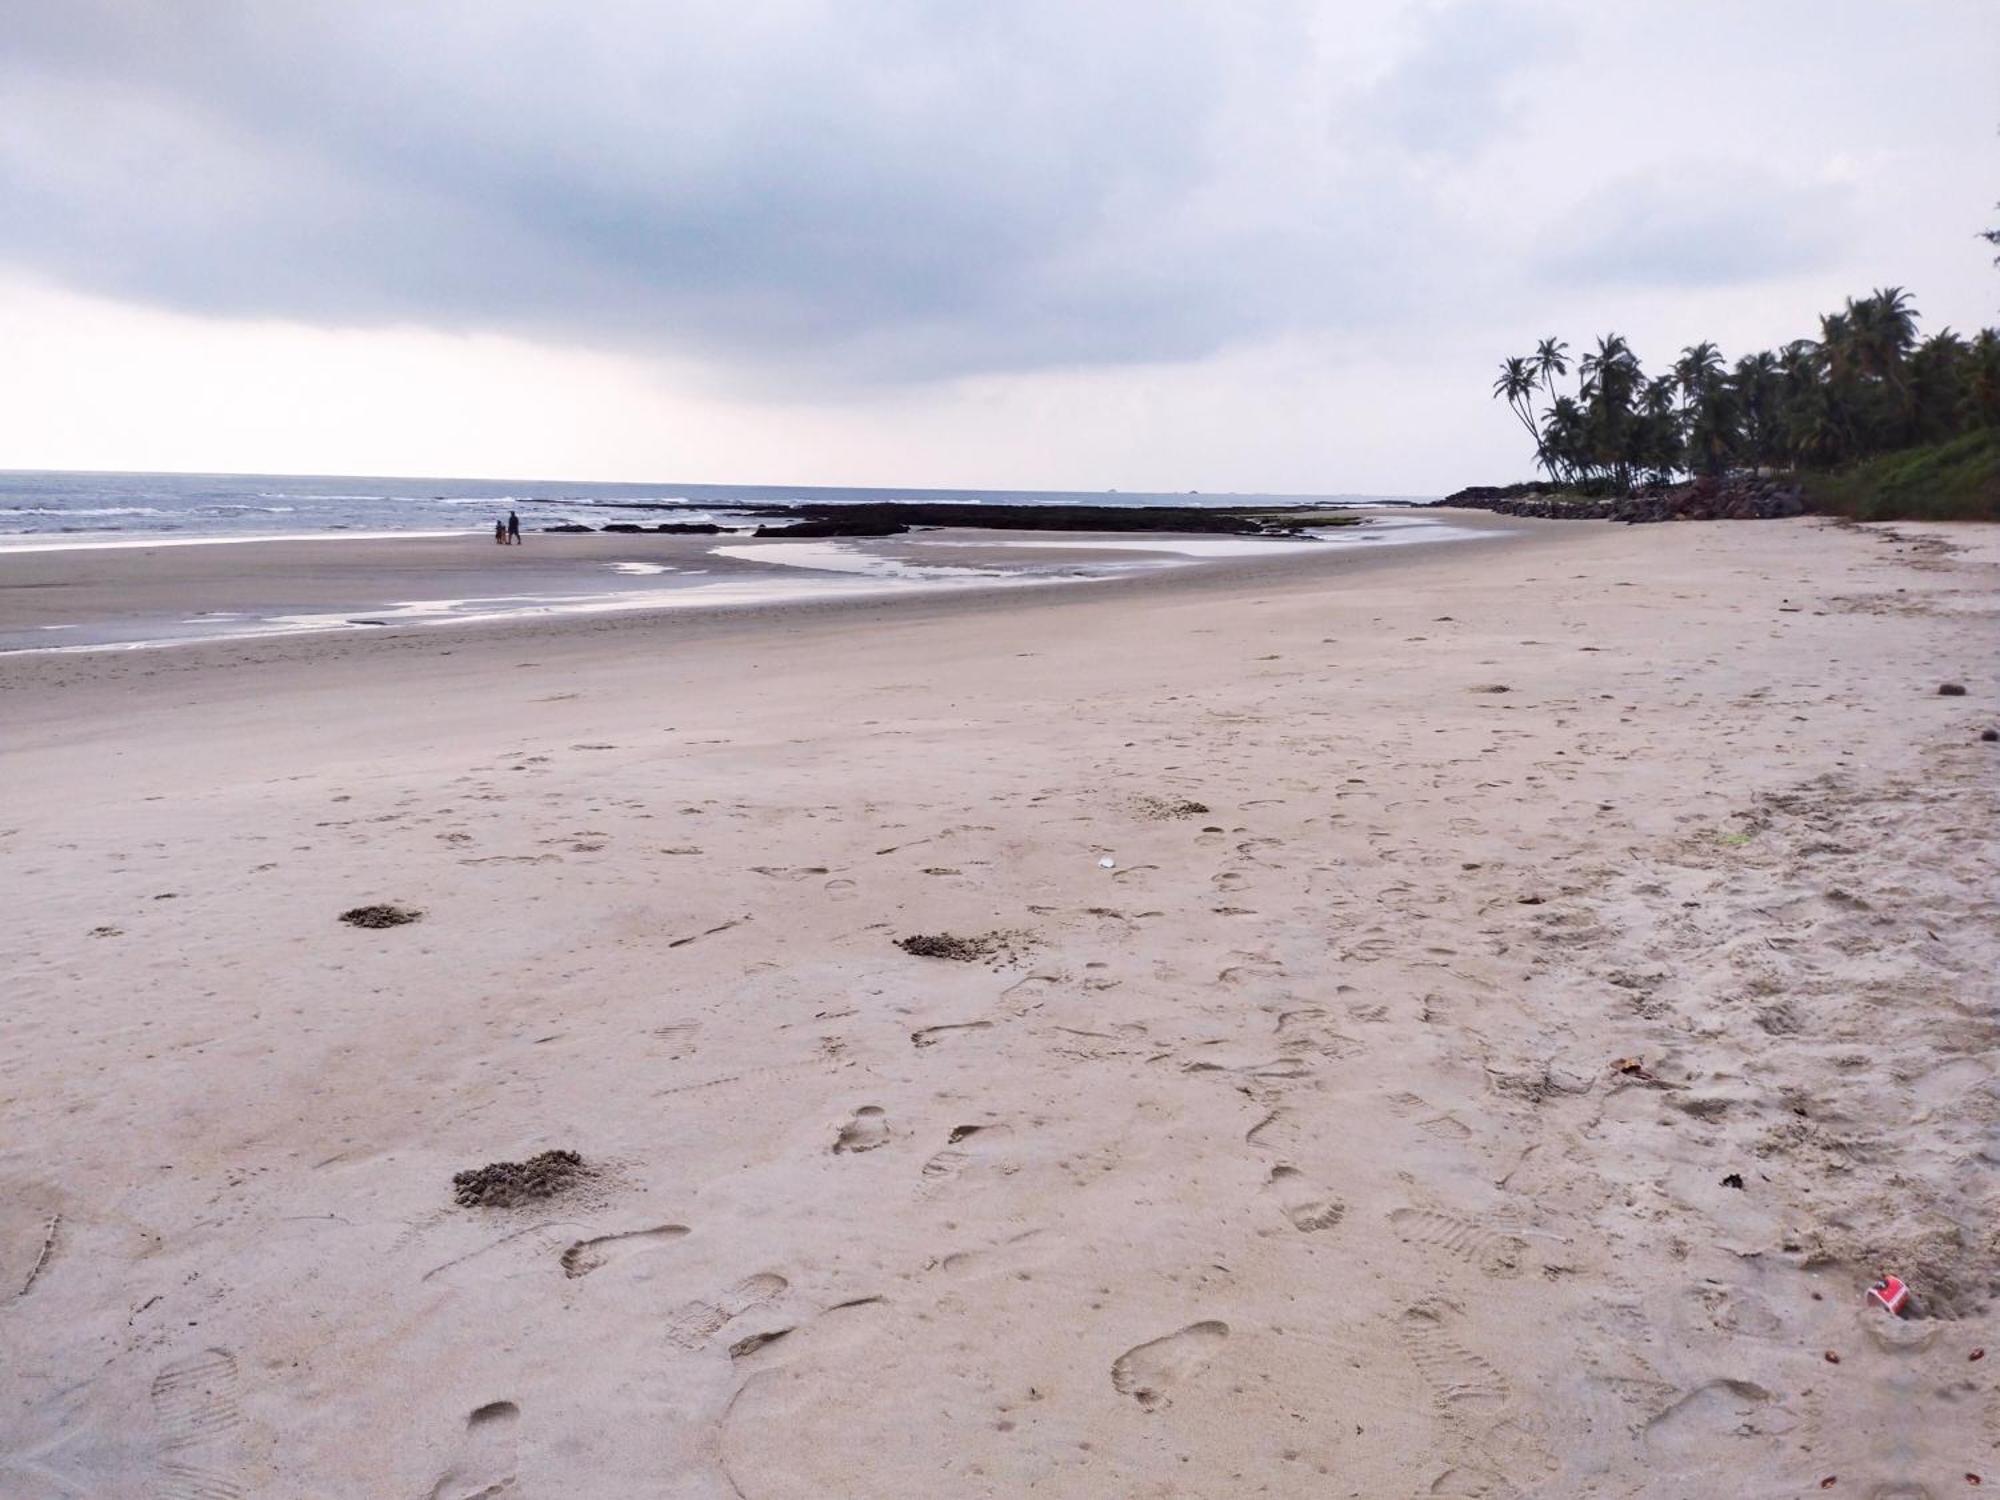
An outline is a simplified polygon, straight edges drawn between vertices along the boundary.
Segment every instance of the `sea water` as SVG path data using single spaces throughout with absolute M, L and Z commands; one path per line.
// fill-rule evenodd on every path
M 575 482 L 468 479 L 0 471 L 0 547 L 108 542 L 338 536 L 482 531 L 513 510 L 530 531 L 565 523 L 597 527 L 612 522 L 750 525 L 757 519 L 741 507 L 780 504 L 842 504 L 895 501 L 1007 504 L 1230 506 L 1306 503 L 1330 507 L 1409 503 L 1415 496 L 1187 494 Z

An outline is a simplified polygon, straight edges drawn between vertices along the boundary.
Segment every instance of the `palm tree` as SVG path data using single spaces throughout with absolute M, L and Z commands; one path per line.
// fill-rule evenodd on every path
M 1492 393 L 1495 398 L 1504 398 L 1516 417 L 1523 425 L 1536 445 L 1538 466 L 1547 467 L 1547 460 L 1533 412 L 1533 400 L 1538 381 L 1534 358 L 1528 357 L 1510 357 L 1502 361 L 1500 375 L 1493 384 Z
M 1921 342 L 1908 361 L 1910 410 L 1909 430 L 1911 441 L 1934 442 L 1947 438 L 1958 431 L 1970 368 L 1969 350 L 1964 340 L 1947 327 Z
M 1633 404 L 1644 378 L 1637 359 L 1623 337 L 1614 333 L 1600 337 L 1595 348 L 1584 356 L 1579 365 L 1588 447 L 1595 465 L 1607 471 L 1616 489 L 1629 491 L 1633 469 L 1633 441 L 1637 424 Z
M 1559 395 L 1552 403 L 1541 431 L 1541 448 L 1571 482 L 1586 473 L 1589 463 L 1585 448 L 1586 429 L 1583 413 L 1574 398 Z
M 1723 359 L 1717 346 L 1710 342 L 1704 341 L 1683 349 L 1681 357 L 1674 366 L 1674 376 L 1683 398 L 1692 401 L 1722 377 Z
M 1743 448 L 1751 463 L 1760 469 L 1774 465 L 1782 455 L 1781 434 L 1781 415 L 1783 380 L 1779 358 L 1768 350 L 1738 359 L 1730 378 L 1743 428 Z
M 1555 400 L 1555 379 L 1568 374 L 1567 345 L 1558 338 L 1543 338 L 1538 344 L 1533 360 L 1534 366 L 1549 395 L 1551 402 Z
M 1968 353 L 1968 366 L 1962 414 L 1968 425 L 1975 422 L 2000 429 L 2000 332 L 1990 328 L 1983 331 L 1973 342 Z
M 1636 479 L 1685 472 L 1716 474 L 1737 463 L 1767 470 L 1787 465 L 1836 466 L 1902 446 L 1943 441 L 1984 424 L 2000 426 L 2000 329 L 1985 329 L 1969 342 L 1947 329 L 1918 341 L 1919 314 L 1905 288 L 1888 285 L 1820 317 L 1818 336 L 1745 356 L 1729 367 L 1712 341 L 1685 346 L 1669 373 L 1649 379 L 1625 338 L 1605 334 L 1577 360 L 1576 395 L 1558 395 L 1557 379 L 1570 373 L 1568 345 L 1553 337 L 1540 340 L 1533 355 L 1504 360 L 1493 394 L 1504 397 L 1536 444 L 1537 463 L 1556 479 L 1628 491 Z M 1985 237 L 2000 245 L 2000 228 Z

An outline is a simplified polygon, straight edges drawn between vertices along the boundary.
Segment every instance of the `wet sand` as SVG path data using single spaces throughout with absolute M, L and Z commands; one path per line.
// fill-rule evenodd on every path
M 498 547 L 485 535 L 202 541 L 180 538 L 111 544 L 93 538 L 0 549 L 0 653 L 384 628 L 436 627 L 510 619 L 804 603 L 850 595 L 1069 582 L 1250 559 L 1316 565 L 1349 551 L 1417 542 L 1474 540 L 1519 534 L 1505 520 L 1361 511 L 1362 523 L 1303 540 L 1197 536 L 1105 536 L 938 529 L 885 539 L 788 540 L 729 536 L 531 534 L 521 547 Z
M 0 1067 L 0 1484 L 5 1495 L 754 1497 L 1602 1495 L 1958 1493 L 2000 1435 L 1984 1347 L 1992 1342 L 1996 859 L 2000 544 L 1975 529 L 1853 528 L 1805 521 L 1646 527 L 1521 522 L 1506 541 L 1168 572 L 1113 584 L 0 659 L 8 1036 Z M 572 1148 L 587 1170 L 562 1193 L 514 1207 L 459 1206 L 455 1172 Z M 1910 1276 L 1927 1317 L 1897 1323 L 1862 1300 L 1878 1266 Z M 969 962 L 906 953 L 914 934 L 988 938 Z M 338 914 L 374 902 L 422 912 L 407 926 L 353 928 Z

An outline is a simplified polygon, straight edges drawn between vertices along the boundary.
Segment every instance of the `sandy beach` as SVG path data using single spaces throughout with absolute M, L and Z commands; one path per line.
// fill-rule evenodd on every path
M 1096 584 L 0 659 L 0 974 L 0 1496 L 458 1500 L 1529 1496 L 1941 1495 L 2000 1478 L 1993 1327 L 2000 767 L 2000 539 L 1978 528 L 1856 527 L 1806 520 L 1653 526 L 1482 520 L 1504 536 L 1301 564 L 1263 559 Z M 10 626 L 80 621 L 136 587 L 93 558 L 8 595 Z M 462 1206 L 453 1175 L 554 1150 L 578 1154 L 549 1197 Z M 134 610 L 207 608 L 228 546 L 173 560 Z M 1864 1301 L 1879 1269 L 1908 1277 L 1921 1315 L 1897 1320 Z M 340 921 L 368 904 L 422 913 L 386 929 Z M 916 935 L 968 938 L 958 959 L 904 951 Z M 397 567 L 436 569 L 436 547 L 409 542 Z

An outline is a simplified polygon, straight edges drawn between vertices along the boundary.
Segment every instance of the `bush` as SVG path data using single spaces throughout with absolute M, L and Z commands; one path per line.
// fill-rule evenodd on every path
M 1886 454 L 1838 470 L 1801 475 L 1809 507 L 1814 511 L 1866 520 L 2000 521 L 2000 432 L 1990 429 L 1969 433 L 1948 442 Z

